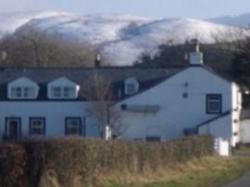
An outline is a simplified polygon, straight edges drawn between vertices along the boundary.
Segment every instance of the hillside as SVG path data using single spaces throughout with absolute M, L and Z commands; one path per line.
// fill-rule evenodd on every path
M 131 65 L 143 53 L 156 53 L 159 45 L 169 43 L 180 44 L 186 41 L 197 37 L 201 42 L 210 44 L 215 42 L 224 40 L 231 41 L 235 39 L 249 35 L 249 31 L 237 27 L 220 24 L 202 20 L 192 19 L 183 19 L 179 18 L 169 19 L 155 19 L 140 17 L 125 15 L 89 15 L 85 16 L 77 15 L 61 12 L 30 12 L 26 13 L 0 14 L 0 35 L 6 33 L 14 33 L 20 35 L 29 36 L 31 32 L 37 31 L 45 33 L 49 35 L 60 37 L 65 40 L 87 43 L 92 45 L 105 56 L 106 59 L 113 65 Z
M 215 23 L 217 23 L 227 25 L 237 26 L 241 27 L 245 27 L 245 28 L 249 27 L 250 21 L 250 13 L 246 13 L 246 14 L 231 16 L 225 16 L 214 18 L 207 20 Z

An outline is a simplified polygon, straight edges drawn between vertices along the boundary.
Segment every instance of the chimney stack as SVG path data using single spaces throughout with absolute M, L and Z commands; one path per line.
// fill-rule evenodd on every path
M 189 61 L 190 65 L 202 65 L 203 63 L 203 54 L 204 53 L 200 52 L 200 48 L 199 41 L 196 39 L 191 41 L 194 43 L 195 47 L 195 51 L 190 53 L 189 56 Z
M 95 66 L 96 68 L 100 67 L 101 63 L 101 55 L 99 52 L 96 56 L 95 61 Z

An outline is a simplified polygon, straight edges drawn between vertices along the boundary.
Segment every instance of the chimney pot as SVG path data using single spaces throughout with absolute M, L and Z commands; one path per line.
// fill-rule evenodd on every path
M 200 48 L 199 41 L 197 40 L 193 43 L 195 43 L 195 51 L 190 53 L 189 56 L 189 61 L 190 65 L 202 65 L 203 63 L 203 54 L 204 53 L 200 52 Z
M 101 63 L 101 56 L 99 52 L 96 56 L 95 63 L 95 67 L 100 67 Z

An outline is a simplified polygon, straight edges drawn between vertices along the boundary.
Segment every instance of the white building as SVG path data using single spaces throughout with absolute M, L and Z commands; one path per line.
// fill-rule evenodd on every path
M 234 83 L 222 78 L 203 65 L 202 54 L 198 51 L 190 54 L 190 66 L 168 77 L 154 86 L 148 89 L 138 93 L 133 96 L 121 101 L 116 104 L 117 109 L 121 110 L 122 116 L 121 122 L 123 125 L 122 138 L 138 140 L 167 140 L 194 134 L 209 134 L 217 138 L 222 138 L 230 142 L 234 146 L 239 140 L 239 122 L 241 107 L 241 97 L 240 88 Z
M 8 68 L 0 70 L 0 134 L 11 138 L 22 137 L 39 137 L 43 136 L 54 137 L 69 135 L 88 136 L 98 136 L 97 123 L 89 113 L 88 109 L 92 101 L 88 101 L 82 96 L 81 92 L 84 87 L 84 80 L 94 73 L 98 73 L 111 81 L 113 90 L 113 98 L 117 104 L 111 106 L 121 115 L 118 123 L 113 126 L 119 126 L 119 136 L 124 139 L 135 140 L 162 141 L 194 134 L 208 134 L 228 140 L 234 146 L 239 140 L 239 121 L 241 106 L 241 95 L 238 86 L 234 83 L 222 78 L 203 65 L 202 54 L 198 50 L 190 54 L 190 64 L 182 69 L 154 69 L 126 68 L 52 68 L 32 68 L 22 69 Z
M 250 142 L 250 110 L 243 110 L 241 114 L 240 129 L 240 139 L 241 143 L 245 143 L 249 144 Z

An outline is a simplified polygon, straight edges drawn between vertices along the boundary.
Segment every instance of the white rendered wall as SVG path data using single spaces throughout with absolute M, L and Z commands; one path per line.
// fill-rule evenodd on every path
M 202 135 L 206 135 L 208 134 L 214 136 L 216 138 L 222 138 L 228 140 L 229 142 L 233 141 L 231 139 L 231 136 L 228 135 L 230 135 L 232 131 L 230 127 L 231 121 L 231 115 L 227 115 L 217 120 L 207 124 L 208 125 L 201 126 L 199 129 L 199 134 Z
M 85 102 L 71 102 L 69 101 L 63 102 L 62 101 L 54 102 L 38 101 L 40 102 L 31 101 L 15 102 L 13 101 L 9 102 L 5 102 L 1 101 L 0 104 L 0 135 L 2 136 L 5 131 L 5 117 L 21 117 L 22 132 L 22 136 L 29 137 L 29 117 L 46 117 L 46 136 L 51 137 L 55 137 L 64 136 L 65 132 L 65 117 L 81 117 L 83 126 L 83 128 L 85 123 L 86 129 L 86 136 L 97 136 L 98 132 L 95 124 L 91 118 L 89 113 L 85 110 L 89 105 Z
M 242 106 L 241 96 L 240 89 L 234 82 L 232 85 L 232 109 L 233 107 L 232 115 L 232 119 L 231 117 L 232 123 L 232 130 L 233 134 L 232 139 L 232 144 L 235 145 L 240 141 L 240 114 Z
M 190 67 L 156 86 L 144 92 L 126 100 L 116 105 L 116 109 L 120 109 L 120 104 L 153 105 L 160 105 L 160 111 L 154 114 L 139 113 L 135 113 L 127 111 L 121 111 L 123 130 L 123 138 L 128 139 L 139 139 L 137 138 L 145 139 L 146 136 L 151 135 L 158 135 L 164 140 L 182 137 L 184 136 L 184 128 L 191 128 L 218 115 L 206 114 L 206 94 L 211 94 L 215 93 L 222 94 L 223 99 L 222 104 L 222 113 L 232 109 L 232 83 L 226 81 L 201 67 Z M 232 135 L 232 129 L 231 116 L 228 116 L 224 125 L 226 131 L 221 133 L 230 139 Z M 182 98 L 183 93 L 188 93 L 188 98 Z
M 245 143 L 250 143 L 250 119 L 244 119 L 246 120 L 242 120 L 240 124 L 240 142 Z

